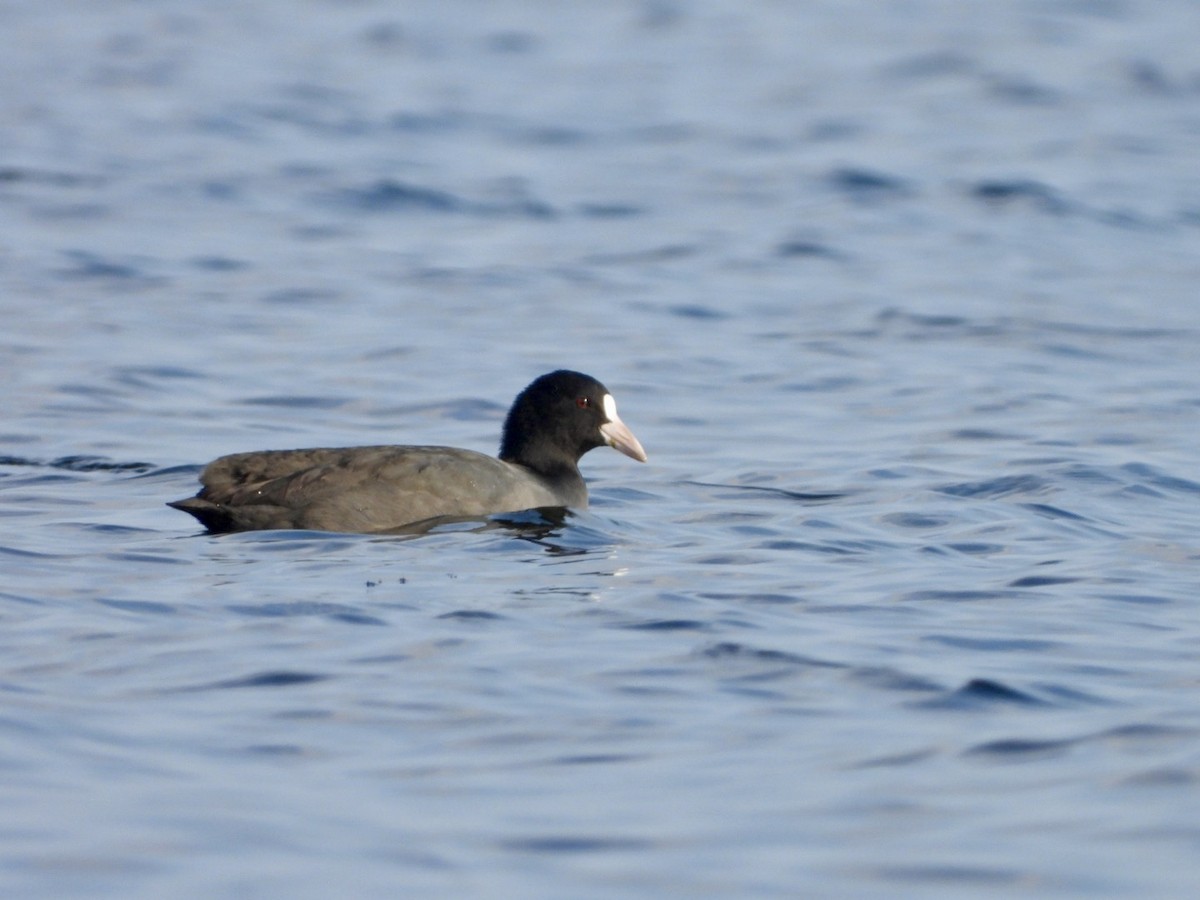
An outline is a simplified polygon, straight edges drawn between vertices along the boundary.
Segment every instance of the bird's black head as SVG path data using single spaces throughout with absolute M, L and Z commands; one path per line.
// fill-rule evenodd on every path
M 506 418 L 499 457 L 506 461 L 520 464 L 545 475 L 554 475 L 565 469 L 576 470 L 579 458 L 593 448 L 608 445 L 643 463 L 647 456 L 636 438 L 617 416 L 615 401 L 604 385 L 590 376 L 567 370 L 559 370 L 537 378 L 517 396 Z

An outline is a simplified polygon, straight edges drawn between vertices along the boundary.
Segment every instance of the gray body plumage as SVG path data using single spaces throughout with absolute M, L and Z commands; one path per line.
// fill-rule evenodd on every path
M 587 507 L 587 489 L 579 474 L 554 482 L 522 466 L 468 450 L 446 447 L 404 446 L 367 447 L 248 452 L 221 457 L 208 465 L 201 474 L 202 491 L 195 497 L 169 504 L 195 516 L 211 530 L 302 529 L 353 532 L 387 531 L 438 517 L 471 517 L 550 506 Z

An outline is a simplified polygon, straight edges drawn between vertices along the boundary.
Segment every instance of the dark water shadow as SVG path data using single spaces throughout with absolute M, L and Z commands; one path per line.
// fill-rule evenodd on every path
M 102 456 L 86 455 L 72 455 L 60 457 L 49 461 L 31 458 L 5 455 L 0 457 L 0 466 L 17 466 L 54 469 L 76 472 L 91 472 L 100 471 L 144 474 L 156 469 L 153 464 L 142 462 L 125 462 L 115 461 Z
M 759 485 L 743 485 L 723 483 L 713 483 L 694 480 L 685 480 L 681 483 L 707 487 L 718 488 L 739 491 L 758 491 L 810 504 L 820 504 L 833 502 L 850 496 L 850 492 L 804 492 Z
M 209 682 L 166 689 L 165 693 L 201 692 L 215 690 L 266 688 L 285 688 L 328 680 L 334 676 L 326 674 L 296 670 L 265 670 L 248 675 Z
M 573 515 L 568 507 L 544 507 L 521 511 L 480 516 L 439 516 L 371 533 L 375 536 L 410 538 L 460 531 L 475 534 L 497 531 L 506 531 L 521 539 L 539 543 L 550 537 L 558 535 L 567 525 L 567 520 Z

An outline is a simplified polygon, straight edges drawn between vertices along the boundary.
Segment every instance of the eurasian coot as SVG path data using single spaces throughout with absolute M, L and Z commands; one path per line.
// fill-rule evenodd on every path
M 639 461 L 647 460 L 642 446 L 618 416 L 612 395 L 599 381 L 582 373 L 560 370 L 539 377 L 517 396 L 505 420 L 499 458 L 468 450 L 436 446 L 380 446 L 248 452 L 221 457 L 208 465 L 201 474 L 202 489 L 196 496 L 167 504 L 195 516 L 211 533 L 263 529 L 306 529 L 345 532 L 386 532 L 441 518 L 469 518 L 542 507 L 586 507 L 588 495 L 577 461 L 589 450 L 606 444 Z

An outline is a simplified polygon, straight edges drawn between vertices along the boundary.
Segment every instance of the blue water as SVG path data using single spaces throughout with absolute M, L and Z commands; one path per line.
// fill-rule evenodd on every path
M 190 3 L 8 4 L 1 10 L 0 97 L 0 890 L 20 897 L 611 897 L 1192 896 L 1200 883 L 1200 294 L 1200 7 L 1188 0 L 852 3 Z M 584 458 L 594 504 L 559 524 L 444 528 L 420 539 L 275 531 L 210 538 L 163 502 L 192 493 L 201 464 L 224 452 L 407 441 L 494 450 L 507 404 L 533 376 L 564 365 L 598 376 L 651 456 L 645 467 L 604 449 Z

